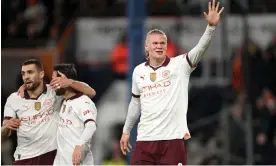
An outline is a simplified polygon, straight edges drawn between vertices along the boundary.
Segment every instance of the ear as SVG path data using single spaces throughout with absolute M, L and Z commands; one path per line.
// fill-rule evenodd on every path
M 44 71 L 42 71 L 38 74 L 40 74 L 40 78 L 43 79 L 45 75 Z
M 146 51 L 148 51 L 148 46 L 145 44 L 144 46 Z

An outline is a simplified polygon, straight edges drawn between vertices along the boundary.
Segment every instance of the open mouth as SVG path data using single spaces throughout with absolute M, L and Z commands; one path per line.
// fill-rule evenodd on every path
M 28 85 L 33 84 L 31 83 L 33 82 L 29 81 L 24 84 Z
M 163 51 L 156 51 L 156 52 L 158 55 L 162 55 L 163 53 Z

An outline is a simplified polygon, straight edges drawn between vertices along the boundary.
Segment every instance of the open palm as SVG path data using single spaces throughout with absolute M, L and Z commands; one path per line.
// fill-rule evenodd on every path
M 216 26 L 219 22 L 221 13 L 223 12 L 224 8 L 223 6 L 219 11 L 219 7 L 220 3 L 219 1 L 216 5 L 216 0 L 213 0 L 212 5 L 210 1 L 208 4 L 208 15 L 205 11 L 204 14 L 204 15 L 210 26 Z

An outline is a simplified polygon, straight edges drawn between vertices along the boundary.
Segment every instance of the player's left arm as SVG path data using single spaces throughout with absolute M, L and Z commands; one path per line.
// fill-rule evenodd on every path
M 204 12 L 204 15 L 208 23 L 207 27 L 203 35 L 200 39 L 197 45 L 191 50 L 189 52 L 186 58 L 189 64 L 192 68 L 196 67 L 197 64 L 201 59 L 204 54 L 208 48 L 211 42 L 211 40 L 215 32 L 216 25 L 219 23 L 221 13 L 222 13 L 224 9 L 223 6 L 219 11 L 219 7 L 220 3 L 219 2 L 216 4 L 215 0 L 213 0 L 212 4 L 210 1 L 208 4 L 209 7 L 208 14 Z
M 83 133 L 82 133 L 79 141 L 75 146 L 72 156 L 72 163 L 75 165 L 79 165 L 81 160 L 82 154 L 81 154 L 83 147 L 87 141 L 88 142 L 91 139 L 96 130 L 96 125 L 94 121 L 86 121 L 85 123 L 85 127 Z
M 94 103 L 89 99 L 86 100 L 85 99 L 82 105 L 81 104 L 79 116 L 82 121 L 83 121 L 84 125 L 84 130 L 81 136 L 80 140 L 81 141 L 77 144 L 82 146 L 83 145 L 92 138 L 93 135 L 96 130 L 96 124 L 97 110 Z
M 82 93 L 90 97 L 91 98 L 93 98 L 96 94 L 95 90 L 92 88 L 87 84 L 83 82 L 77 81 L 72 79 L 68 79 L 63 73 L 59 72 L 58 72 L 60 75 L 60 77 L 53 78 L 50 84 L 53 89 L 62 88 L 70 87 L 76 90 L 77 91 Z
M 72 163 L 77 165 L 80 164 L 81 158 L 81 154 L 82 148 L 92 137 L 96 130 L 96 122 L 97 112 L 96 108 L 94 104 L 91 100 L 85 100 L 82 102 L 84 102 L 81 106 L 79 112 L 77 112 L 78 117 L 83 121 L 84 125 L 84 129 L 79 141 L 75 146 L 74 153 L 73 151 L 72 158 Z

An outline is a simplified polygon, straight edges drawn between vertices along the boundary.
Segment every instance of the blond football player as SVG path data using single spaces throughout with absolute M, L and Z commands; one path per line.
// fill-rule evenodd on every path
M 187 164 L 186 157 L 187 156 L 184 141 L 183 139 L 188 139 L 191 137 L 186 120 L 188 104 L 188 86 L 190 75 L 206 51 L 211 42 L 212 36 L 214 35 L 216 26 L 219 22 L 220 16 L 224 8 L 219 9 L 219 3 L 209 2 L 209 12 L 204 14 L 208 24 L 204 33 L 196 46 L 187 53 L 172 58 L 166 57 L 167 43 L 167 37 L 165 33 L 160 30 L 155 29 L 148 32 L 145 44 L 145 49 L 147 53 L 147 62 L 141 64 L 136 67 L 133 72 L 132 83 L 132 98 L 130 102 L 121 140 L 121 149 L 124 154 L 131 148 L 129 144 L 130 131 L 141 114 L 140 121 L 138 125 L 138 134 L 136 143 L 131 160 L 131 165 L 168 165 Z

